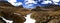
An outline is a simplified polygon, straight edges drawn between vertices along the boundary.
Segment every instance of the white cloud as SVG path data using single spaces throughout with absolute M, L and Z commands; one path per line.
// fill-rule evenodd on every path
M 19 6 L 23 4 L 20 2 L 16 3 L 10 3 L 15 6 Z
M 41 0 L 34 1 L 34 0 L 23 0 L 24 1 L 23 3 L 22 2 L 17 2 L 17 0 L 7 0 L 8 2 L 11 3 L 13 6 L 19 6 L 22 5 L 24 8 L 27 7 L 27 9 L 30 7 L 33 9 L 33 6 L 34 4 L 39 4 L 37 2 L 40 2 Z M 44 1 L 44 0 L 42 0 L 43 2 L 41 4 L 47 4 L 50 3 L 50 4 L 55 4 L 58 5 L 58 3 L 60 0 L 51 0 L 51 1 L 50 0 Z M 20 1 L 21 1 L 21 0 Z M 53 2 L 52 2 L 53 1 Z M 24 4 L 23 4 L 24 3 Z
M 49 1 L 44 1 L 40 4 L 46 4 L 50 3 L 51 4 L 53 2 Z
M 22 5 L 22 2 L 17 2 L 17 0 L 7 0 L 8 2 L 14 6 L 17 6 Z
M 54 2 L 59 2 L 60 0 L 51 0 Z
M 60 0 L 52 0 L 53 2 L 53 4 L 58 5 L 60 5 L 58 3 Z
M 6 0 L 9 2 L 16 2 L 16 0 Z
M 32 0 L 25 0 L 28 1 L 24 4 L 29 4 L 34 3 L 32 4 L 37 4 L 36 1 Z

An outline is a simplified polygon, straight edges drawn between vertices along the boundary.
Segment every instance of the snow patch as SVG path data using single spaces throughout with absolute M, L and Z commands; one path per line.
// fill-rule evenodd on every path
M 37 21 L 35 20 L 30 17 L 31 15 L 32 14 L 28 14 L 26 18 L 25 16 L 26 20 L 24 23 L 35 23 Z
M 1 17 L 6 23 L 13 23 L 13 21 L 7 20 L 5 18 Z

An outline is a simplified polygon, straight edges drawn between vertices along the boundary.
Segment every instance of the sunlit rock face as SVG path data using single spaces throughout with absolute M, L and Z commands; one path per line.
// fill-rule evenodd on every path
M 29 9 L 33 9 L 37 6 L 47 6 L 52 4 L 55 5 L 53 4 L 58 5 L 60 5 L 60 0 L 5 0 L 7 1 L 13 5 L 14 6 L 18 6 L 22 5 L 24 8 Z

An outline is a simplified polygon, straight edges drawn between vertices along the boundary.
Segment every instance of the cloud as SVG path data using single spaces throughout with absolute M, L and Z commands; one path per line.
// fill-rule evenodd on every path
M 21 4 L 25 8 L 29 9 L 30 8 L 30 9 L 34 9 L 36 6 L 42 6 L 43 5 L 44 6 L 44 5 L 48 5 L 48 4 L 55 4 L 55 5 L 60 5 L 60 3 L 58 3 L 60 0 L 46 0 L 45 2 L 44 0 L 36 0 L 35 2 L 34 0 L 7 0 L 8 2 L 11 3 L 13 6 L 20 6 Z M 42 1 L 41 3 L 40 1 Z M 39 2 L 39 3 L 38 2 Z M 39 5 L 38 5 L 39 4 Z
M 17 6 L 22 5 L 22 2 L 17 2 L 17 0 L 6 0 L 14 6 Z
M 53 2 L 49 1 L 44 1 L 40 4 L 49 4 L 50 3 L 51 4 Z

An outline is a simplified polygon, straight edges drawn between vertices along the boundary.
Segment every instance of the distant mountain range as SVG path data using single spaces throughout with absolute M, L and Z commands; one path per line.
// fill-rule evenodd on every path
M 0 0 L 0 3 L 9 3 L 9 2 L 2 0 L 3 1 Z

